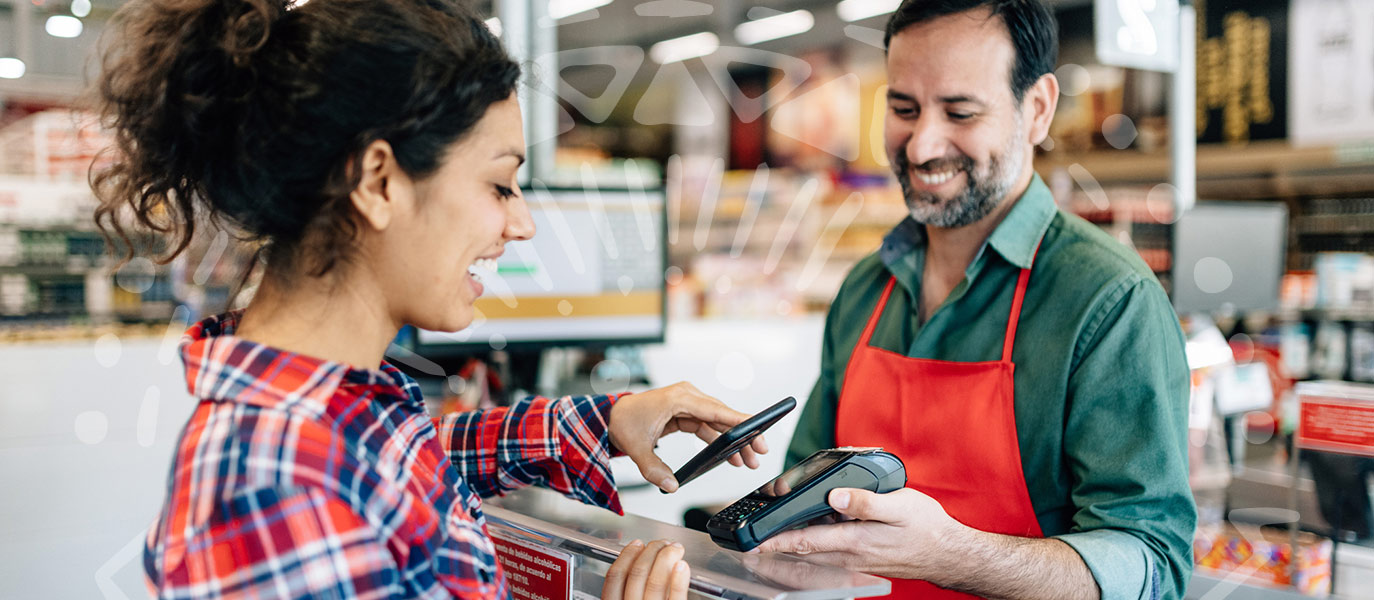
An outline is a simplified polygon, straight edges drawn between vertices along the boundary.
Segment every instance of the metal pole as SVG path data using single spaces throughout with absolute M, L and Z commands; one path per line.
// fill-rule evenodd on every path
M 24 62 L 28 71 L 33 72 L 33 44 L 32 35 L 33 29 L 34 7 L 29 1 L 16 1 L 11 4 L 14 17 L 12 24 L 15 36 L 14 40 L 13 56 Z
M 524 185 L 535 179 L 547 181 L 552 173 L 556 128 L 556 66 L 549 63 L 555 59 L 556 42 L 556 24 L 547 19 L 549 0 L 500 0 L 497 5 L 507 51 L 524 71 L 522 82 L 517 91 L 525 127 L 527 158 L 518 175 L 519 181 Z M 551 88 L 547 93 L 541 88 Z
M 532 177 L 547 182 L 553 179 L 558 130 L 558 113 L 557 92 L 560 78 L 557 57 L 557 23 L 548 16 L 549 0 L 528 0 L 530 4 L 530 27 L 531 72 L 529 77 L 531 86 L 530 109 L 528 124 L 530 142 L 528 149 Z
M 1179 33 L 1180 49 L 1178 70 L 1173 74 L 1169 105 L 1170 139 L 1172 163 L 1171 182 L 1175 189 L 1174 200 L 1174 220 L 1178 219 L 1196 203 L 1196 167 L 1196 101 L 1196 8 L 1189 2 L 1182 2 L 1179 8 Z

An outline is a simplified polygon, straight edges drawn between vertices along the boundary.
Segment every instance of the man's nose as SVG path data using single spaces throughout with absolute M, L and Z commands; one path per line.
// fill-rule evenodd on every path
M 924 114 L 911 122 L 911 134 L 905 145 L 905 149 L 909 163 L 913 166 L 918 166 L 933 160 L 944 158 L 949 154 L 949 146 L 947 132 L 944 126 L 935 117 L 928 114 Z

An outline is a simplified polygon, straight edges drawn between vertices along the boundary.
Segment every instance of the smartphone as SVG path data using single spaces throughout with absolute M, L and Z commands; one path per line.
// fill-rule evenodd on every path
M 795 408 L 796 404 L 795 398 L 789 396 L 720 435 L 673 474 L 680 487 L 725 461 Z

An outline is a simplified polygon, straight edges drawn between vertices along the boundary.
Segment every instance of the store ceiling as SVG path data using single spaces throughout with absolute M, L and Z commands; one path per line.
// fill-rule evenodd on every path
M 833 1 L 801 0 L 717 0 L 706 2 L 691 0 L 616 0 L 607 6 L 560 21 L 558 33 L 560 50 L 612 45 L 632 45 L 647 48 L 657 41 L 708 30 L 720 36 L 722 45 L 735 45 L 731 32 L 737 23 L 766 13 L 808 9 L 815 15 L 815 26 L 805 34 L 757 44 L 758 49 L 792 55 L 816 48 L 843 46 L 877 52 L 846 34 L 846 24 L 836 14 Z M 44 32 L 44 23 L 50 15 L 68 14 L 71 0 L 0 0 L 0 57 L 17 55 L 27 39 L 27 75 L 17 80 L 0 79 L 0 102 L 32 102 L 69 103 L 80 95 L 83 81 L 94 71 L 94 49 L 105 22 L 125 0 L 92 0 L 92 14 L 84 19 L 85 31 L 75 39 L 54 38 Z M 880 32 L 887 17 L 879 16 L 852 24 Z M 1093 0 L 1047 0 L 1059 8 L 1089 4 Z M 27 31 L 19 31 L 17 14 L 29 13 Z M 575 87 L 580 76 L 575 70 L 564 74 Z M 684 13 L 691 16 L 646 16 L 658 12 Z M 491 13 L 492 2 L 481 1 L 478 9 Z M 678 10 L 661 10 L 673 4 Z M 649 10 L 651 3 L 660 11 Z
M 758 44 L 760 48 L 771 51 L 789 53 L 829 45 L 847 42 L 843 30 L 846 23 L 838 18 L 835 8 L 837 2 L 812 0 L 755 0 L 746 2 L 737 0 L 692 1 L 681 3 L 686 13 L 697 12 L 691 9 L 701 5 L 712 9 L 708 15 L 669 17 L 642 16 L 637 12 L 646 12 L 642 6 L 652 3 L 646 0 L 618 0 L 595 10 L 595 16 L 589 13 L 564 20 L 559 26 L 559 47 L 567 49 L 611 44 L 648 46 L 655 42 L 703 31 L 712 31 L 721 37 L 722 45 L 726 44 L 726 36 L 735 25 L 749 18 L 751 9 L 760 8 L 781 12 L 803 9 L 811 11 L 815 18 L 815 27 L 806 34 Z M 1057 9 L 1091 4 L 1093 0 L 1045 0 Z M 881 30 L 886 23 L 887 15 L 860 20 L 854 24 Z

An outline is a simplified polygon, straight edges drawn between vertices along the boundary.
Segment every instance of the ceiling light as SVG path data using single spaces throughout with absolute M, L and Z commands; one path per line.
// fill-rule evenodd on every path
M 707 31 L 659 42 L 651 46 L 649 53 L 651 59 L 660 64 L 665 64 L 708 55 L 716 51 L 719 47 L 719 38 L 714 34 Z
M 501 37 L 503 31 L 500 19 L 496 17 L 493 17 L 485 20 L 485 24 L 487 27 L 495 37 Z
M 735 28 L 735 38 L 742 44 L 749 45 L 802 33 L 811 30 L 814 24 L 814 18 L 811 12 L 804 9 L 742 23 Z
M 92 7 L 90 0 L 72 0 L 70 8 L 72 14 L 77 17 L 83 18 L 89 15 Z
M 61 15 L 55 15 L 48 18 L 45 25 L 45 31 L 50 35 L 61 38 L 74 38 L 80 36 L 83 30 L 83 26 L 81 20 L 71 16 Z
M 23 76 L 26 70 L 26 65 L 22 60 L 15 58 L 0 58 L 0 78 L 11 79 L 17 79 Z
M 843 0 L 837 4 L 837 14 L 844 21 L 851 22 L 885 14 L 896 11 L 902 0 Z
M 548 6 L 548 16 L 553 19 L 561 19 L 604 6 L 610 4 L 613 0 L 550 0 Z

